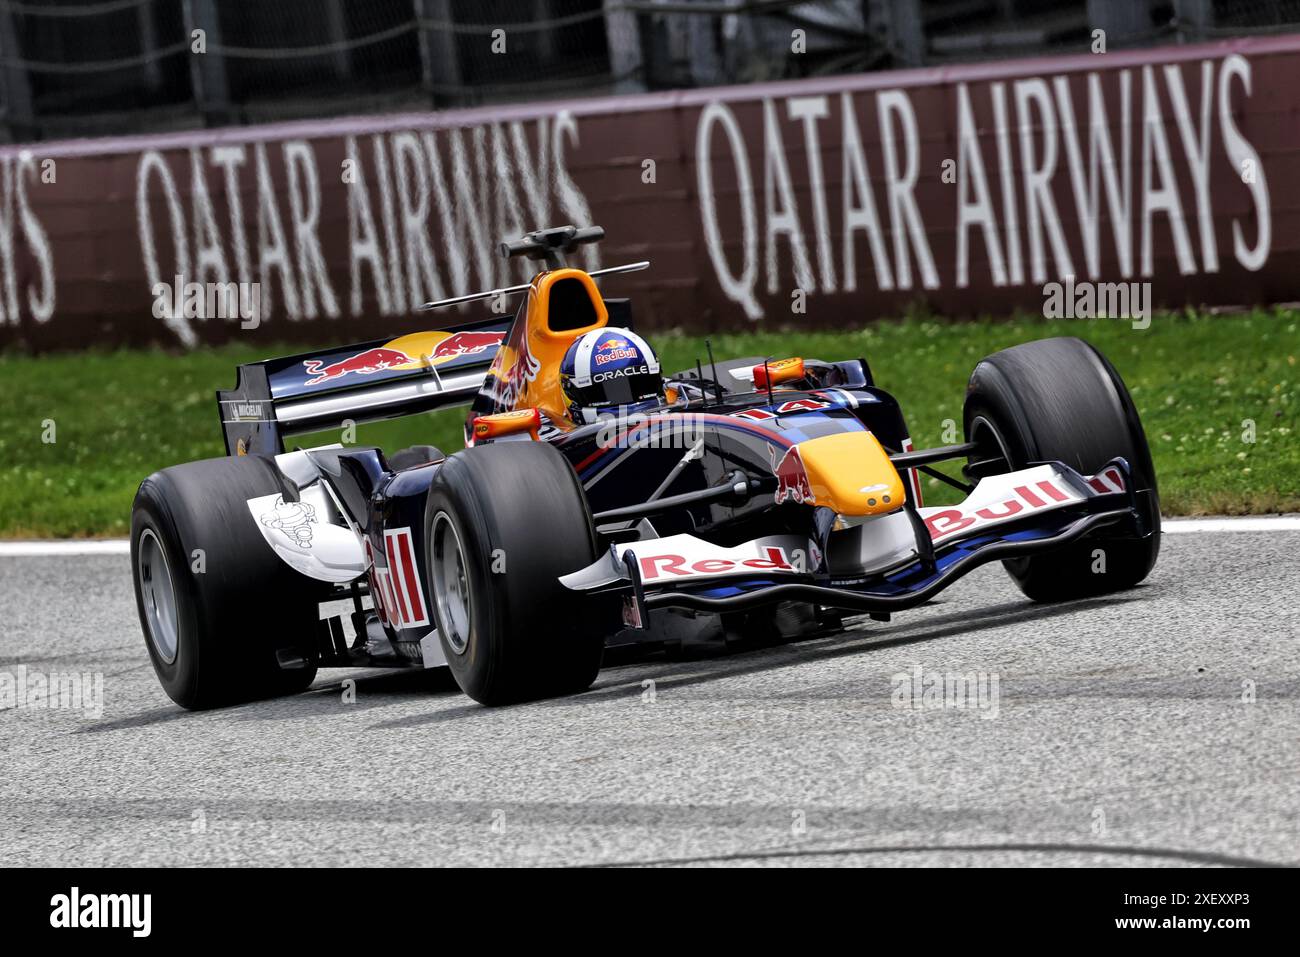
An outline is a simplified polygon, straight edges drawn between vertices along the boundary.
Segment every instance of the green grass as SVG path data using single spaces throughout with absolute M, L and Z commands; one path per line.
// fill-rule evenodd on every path
M 1054 335 L 1077 335 L 1094 343 L 1111 358 L 1132 390 L 1153 449 L 1165 514 L 1244 514 L 1300 510 L 1300 442 L 1297 433 L 1297 393 L 1300 389 L 1298 312 L 1261 311 L 1242 316 L 1160 315 L 1142 332 L 1119 320 L 1050 321 L 1034 318 L 956 324 L 916 318 L 874 325 L 859 332 L 718 334 L 712 340 L 716 357 L 768 354 L 840 359 L 866 355 L 879 384 L 899 397 L 918 448 L 960 438 L 944 434 L 946 419 L 960 426 L 963 391 L 972 366 L 983 356 L 1016 343 Z M 131 499 L 139 481 L 157 467 L 223 454 L 213 390 L 233 386 L 235 364 L 300 349 L 226 347 L 187 354 L 130 351 L 33 357 L 0 353 L 0 385 L 5 407 L 0 427 L 0 537 L 118 536 L 127 532 Z M 459 447 L 463 410 L 359 426 L 355 441 L 390 448 L 427 441 L 449 450 Z M 653 337 L 667 370 L 686 368 L 704 351 L 701 337 L 660 335 Z M 947 489 L 929 479 L 927 501 L 951 501 Z M 304 444 L 339 441 L 338 433 L 296 440 Z M 1244 439 L 1252 421 L 1255 442 Z M 52 421 L 54 442 L 45 442 Z

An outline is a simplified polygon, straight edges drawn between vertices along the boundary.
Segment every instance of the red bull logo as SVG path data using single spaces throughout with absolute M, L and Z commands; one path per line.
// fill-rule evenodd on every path
M 1057 508 L 1080 501 L 1079 497 L 1055 479 L 1049 479 L 1016 486 L 1000 500 L 992 500 L 982 507 L 974 508 L 965 503 L 944 509 L 933 509 L 924 519 L 933 540 L 938 541 L 963 530 L 999 523 L 1039 510 Z
M 499 347 L 506 333 L 502 331 L 474 331 L 456 332 L 437 344 L 429 355 L 429 359 L 433 362 L 450 359 L 458 356 L 479 354 L 489 349 Z
M 351 374 L 366 375 L 393 369 L 415 369 L 444 363 L 462 356 L 476 355 L 499 347 L 505 335 L 503 330 L 494 331 L 430 332 L 412 334 L 391 341 L 383 347 L 377 347 L 327 365 L 320 359 L 304 360 L 304 372 L 311 377 L 305 384 L 314 385 Z
M 788 501 L 804 504 L 814 504 L 815 497 L 797 445 L 789 448 L 784 454 L 779 463 L 774 464 L 773 471 L 779 481 L 773 500 L 778 504 Z M 775 450 L 772 455 L 775 462 Z
M 639 558 L 642 579 L 647 582 L 672 577 L 718 576 L 736 574 L 748 574 L 752 571 L 775 571 L 792 572 L 796 570 L 780 547 L 770 546 L 761 549 L 762 557 L 740 560 L 717 555 L 696 560 L 681 554 L 655 554 Z
M 640 358 L 638 352 L 627 340 L 617 339 L 607 339 L 596 346 L 593 357 L 594 363 L 598 366 L 622 359 Z
M 304 370 L 307 375 L 316 377 L 306 381 L 307 386 L 344 377 L 350 374 L 367 375 L 415 362 L 415 360 L 404 352 L 382 347 L 376 347 L 327 365 L 323 364 L 322 360 L 314 359 L 304 361 Z

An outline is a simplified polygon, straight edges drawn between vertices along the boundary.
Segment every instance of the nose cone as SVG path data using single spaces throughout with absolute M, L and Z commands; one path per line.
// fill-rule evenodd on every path
M 828 507 L 843 515 L 866 516 L 892 512 L 906 502 L 904 483 L 875 436 L 867 431 L 853 431 L 819 437 L 799 443 L 797 447 L 815 505 Z

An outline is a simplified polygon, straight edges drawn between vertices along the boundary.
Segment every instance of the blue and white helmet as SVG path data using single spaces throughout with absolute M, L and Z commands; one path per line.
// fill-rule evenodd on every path
M 624 328 L 608 327 L 586 333 L 571 344 L 560 365 L 560 381 L 570 419 L 577 424 L 594 423 L 602 415 L 620 416 L 662 405 L 664 390 L 659 361 L 652 348 L 641 337 Z

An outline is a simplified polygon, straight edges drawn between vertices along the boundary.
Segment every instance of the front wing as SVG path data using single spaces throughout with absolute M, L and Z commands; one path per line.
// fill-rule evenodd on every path
M 625 620 L 630 627 L 643 627 L 649 610 L 672 607 L 715 613 L 745 610 L 781 601 L 810 602 L 830 607 L 882 613 L 917 606 L 969 571 L 991 561 L 1020 557 L 1065 546 L 1107 528 L 1141 538 L 1153 533 L 1143 516 L 1150 514 L 1132 487 L 1128 462 L 1116 458 L 1095 475 L 1085 476 L 1059 462 L 1042 463 L 1023 470 L 982 479 L 968 497 L 958 505 L 903 510 L 850 530 L 861 539 L 854 568 L 835 567 L 824 553 L 835 548 L 835 531 L 827 548 L 801 535 L 773 535 L 727 549 L 687 534 L 613 545 L 597 563 L 559 579 L 567 588 L 582 592 L 621 592 L 625 597 Z

